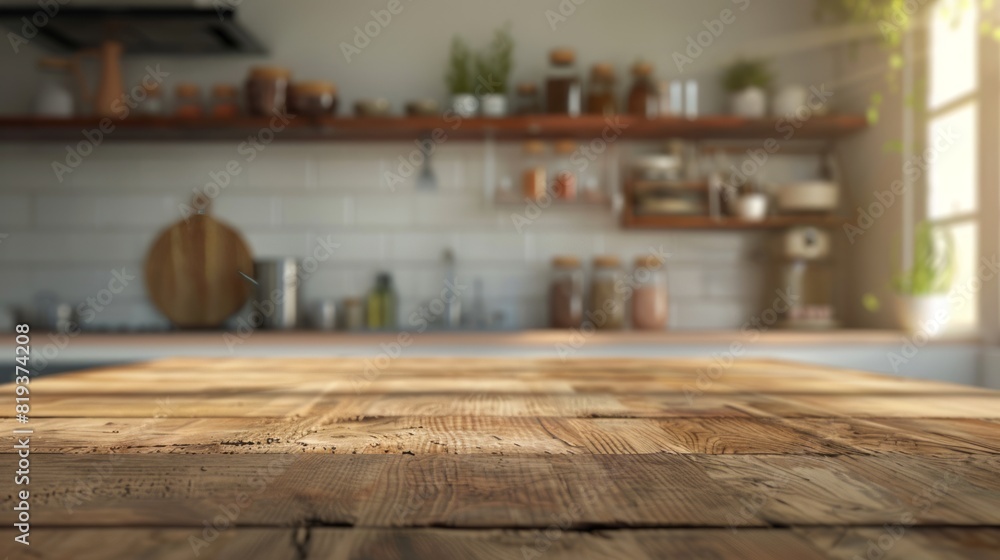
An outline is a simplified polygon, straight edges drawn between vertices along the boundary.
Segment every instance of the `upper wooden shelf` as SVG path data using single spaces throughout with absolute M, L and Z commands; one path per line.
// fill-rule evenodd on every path
M 760 139 L 773 138 L 783 142 L 790 133 L 792 139 L 831 139 L 864 129 L 867 123 L 863 116 L 849 115 L 816 116 L 801 123 L 800 129 L 775 119 L 747 119 L 731 116 L 706 116 L 691 120 L 683 118 L 663 118 L 649 119 L 623 115 L 611 118 L 598 116 L 526 115 L 502 118 L 414 117 L 338 117 L 318 118 L 295 117 L 286 123 L 274 122 L 284 128 L 274 133 L 275 140 L 335 141 L 340 140 L 411 140 L 425 136 L 439 128 L 447 139 L 479 140 L 490 137 L 500 140 L 516 140 L 530 138 L 567 138 L 588 139 L 617 137 L 628 140 L 680 138 L 701 139 Z M 114 123 L 114 129 L 103 136 L 109 141 L 128 140 L 167 141 L 192 140 L 243 140 L 272 126 L 272 118 L 241 117 L 226 119 L 193 119 L 134 116 Z M 69 141 L 83 139 L 81 131 L 99 128 L 100 118 L 57 119 L 33 117 L 0 117 L 0 141 Z

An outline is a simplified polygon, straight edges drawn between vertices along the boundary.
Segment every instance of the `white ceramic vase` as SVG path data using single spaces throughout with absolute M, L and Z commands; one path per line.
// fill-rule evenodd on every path
M 451 103 L 452 111 L 460 117 L 466 118 L 475 116 L 479 107 L 479 102 L 476 96 L 472 94 L 456 94 L 452 96 Z
M 742 220 L 750 222 L 758 222 L 762 221 L 767 217 L 768 203 L 768 196 L 762 193 L 749 193 L 742 196 L 738 199 L 737 206 L 737 214 Z
M 763 89 L 756 87 L 749 87 L 731 95 L 731 108 L 734 115 L 746 118 L 762 118 L 766 116 L 767 112 L 767 94 Z
M 896 303 L 897 317 L 901 327 L 910 334 L 924 334 L 929 338 L 937 338 L 943 333 L 950 318 L 950 306 L 947 293 L 923 296 L 896 296 Z
M 496 93 L 494 94 L 487 94 L 480 97 L 479 102 L 481 114 L 486 117 L 503 117 L 507 115 L 508 109 L 507 97 L 503 94 Z

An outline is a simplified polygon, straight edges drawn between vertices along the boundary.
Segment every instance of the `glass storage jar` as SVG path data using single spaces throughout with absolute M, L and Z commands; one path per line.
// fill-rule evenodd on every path
M 552 328 L 568 329 L 578 328 L 582 325 L 583 313 L 584 275 L 579 258 L 572 256 L 556 256 L 552 262 L 552 274 L 549 299 L 550 309 L 550 324 Z
M 174 113 L 176 117 L 187 118 L 197 118 L 202 116 L 203 112 L 201 96 L 201 91 L 198 85 L 190 83 L 181 83 L 176 86 L 175 93 Z
M 636 259 L 632 282 L 633 291 L 632 296 L 632 325 L 634 329 L 649 330 L 663 329 L 667 326 L 668 312 L 668 296 L 666 274 L 662 260 L 654 255 L 646 255 Z
M 586 112 L 590 114 L 609 115 L 614 115 L 617 111 L 615 99 L 614 86 L 615 79 L 612 65 L 607 63 L 599 63 L 592 67 L 590 83 L 588 87 Z
M 657 116 L 660 102 L 658 89 L 653 77 L 653 66 L 649 62 L 639 61 L 631 68 L 634 79 L 628 98 L 628 114 L 653 118 Z
M 291 72 L 285 68 L 269 66 L 252 67 L 245 84 L 246 102 L 246 107 L 248 114 L 256 116 L 271 116 L 275 114 L 282 114 L 286 113 L 287 93 Z
M 211 115 L 215 118 L 232 118 L 239 115 L 238 96 L 238 90 L 236 86 L 229 84 L 220 84 L 214 84 L 212 89 L 211 106 Z
M 582 108 L 582 90 L 581 81 L 575 66 L 575 52 L 570 49 L 554 49 L 550 54 L 551 71 L 546 81 L 546 112 L 554 114 L 560 114 L 572 116 L 579 116 Z
M 535 201 L 542 199 L 546 195 L 547 181 L 547 171 L 544 163 L 545 149 L 545 144 L 540 141 L 533 140 L 525 142 L 522 148 L 525 166 L 522 176 L 522 193 L 525 198 Z
M 562 200 L 572 200 L 576 198 L 578 182 L 577 172 L 574 168 L 572 156 L 578 149 L 576 142 L 570 140 L 558 141 L 554 146 L 556 157 L 552 165 L 552 197 Z
M 543 113 L 543 110 L 538 91 L 538 86 L 532 82 L 524 82 L 517 85 L 516 91 L 517 95 L 516 100 L 516 114 L 536 114 Z
M 611 255 L 603 255 L 593 258 L 593 271 L 591 284 L 588 318 L 597 330 L 617 330 L 623 328 L 625 323 L 625 275 L 618 257 Z

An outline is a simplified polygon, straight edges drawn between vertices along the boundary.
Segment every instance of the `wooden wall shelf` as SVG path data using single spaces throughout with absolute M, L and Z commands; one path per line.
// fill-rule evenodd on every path
M 624 228 L 629 229 L 728 229 L 732 230 L 745 229 L 778 229 L 799 226 L 836 227 L 844 223 L 844 218 L 837 216 L 820 216 L 804 215 L 770 216 L 759 222 L 751 222 L 732 217 L 725 217 L 718 219 L 706 216 L 634 215 L 624 214 L 622 223 Z
M 440 128 L 448 139 L 479 140 L 492 137 L 501 140 L 518 140 L 530 138 L 561 138 L 594 139 L 616 135 L 621 139 L 632 140 L 677 138 L 698 139 L 775 139 L 783 142 L 790 130 L 795 130 L 792 139 L 832 139 L 864 129 L 867 125 L 864 116 L 852 115 L 817 116 L 805 121 L 798 130 L 775 119 L 747 119 L 731 116 L 706 116 L 691 120 L 680 118 L 648 119 L 623 115 L 612 118 L 593 116 L 528 115 L 502 118 L 392 117 L 376 118 L 339 117 L 319 118 L 296 117 L 285 123 L 273 123 L 286 128 L 274 134 L 274 140 L 325 141 L 412 141 Z M 242 141 L 272 126 L 272 118 L 192 119 L 134 116 L 120 121 L 113 121 L 114 130 L 104 135 L 107 141 L 137 140 L 154 141 Z M 82 131 L 99 128 L 100 119 L 90 118 L 62 119 L 0 116 L 0 141 L 71 141 L 84 139 Z

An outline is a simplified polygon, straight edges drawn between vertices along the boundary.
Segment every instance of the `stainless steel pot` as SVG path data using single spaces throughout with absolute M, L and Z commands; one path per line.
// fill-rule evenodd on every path
M 266 329 L 293 329 L 298 326 L 300 289 L 299 284 L 299 264 L 296 258 L 283 258 L 255 261 L 254 265 L 255 279 L 257 283 L 255 296 L 252 305 L 263 317 L 262 327 Z

